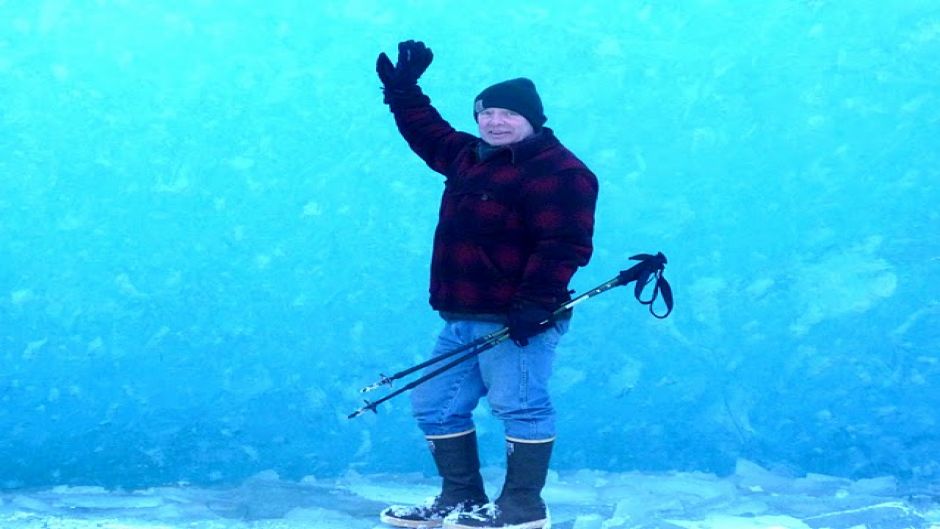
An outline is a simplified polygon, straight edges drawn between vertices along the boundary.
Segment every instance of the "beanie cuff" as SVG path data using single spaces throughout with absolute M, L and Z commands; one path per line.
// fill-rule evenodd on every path
M 547 119 L 544 114 L 542 103 L 533 82 L 526 78 L 515 78 L 493 85 L 483 90 L 474 100 L 474 120 L 485 108 L 504 108 L 515 112 L 525 117 L 535 131 L 540 130 Z

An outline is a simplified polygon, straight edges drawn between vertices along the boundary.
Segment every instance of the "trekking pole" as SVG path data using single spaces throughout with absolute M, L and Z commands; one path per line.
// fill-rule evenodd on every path
M 550 317 L 539 324 L 547 326 L 556 317 L 584 301 L 616 287 L 636 281 L 634 295 L 639 302 L 649 306 L 650 314 L 661 319 L 667 317 L 673 309 L 673 298 L 671 288 L 662 274 L 668 259 L 659 251 L 656 255 L 638 254 L 629 259 L 640 261 L 630 268 L 622 271 L 615 277 L 587 292 L 559 306 Z M 349 415 L 350 420 L 369 410 L 377 413 L 377 406 L 435 377 L 461 363 L 495 346 L 509 338 L 509 327 L 503 328 L 481 337 L 444 354 L 389 376 L 382 375 L 379 381 L 360 390 L 360 392 L 371 391 L 421 369 L 455 356 L 462 352 L 469 351 L 464 355 L 438 368 L 373 402 L 365 400 L 365 405 Z M 664 314 L 658 315 L 652 305 L 661 294 L 667 310 Z M 655 279 L 654 291 L 648 300 L 642 299 L 642 290 Z
M 562 305 L 552 315 L 557 316 L 573 307 L 579 303 L 614 287 L 627 284 L 633 281 L 637 281 L 636 297 L 641 303 L 649 305 L 657 298 L 661 288 L 658 282 L 649 301 L 645 301 L 640 298 L 641 290 L 648 284 L 650 276 L 654 274 L 661 276 L 666 260 L 662 252 L 656 255 L 640 254 L 629 259 L 641 261 L 629 269 L 621 272 L 617 277 L 574 299 Z M 503 341 L 508 334 L 508 329 L 504 327 L 498 330 L 478 338 L 441 355 L 418 364 L 389 376 L 382 374 L 377 382 L 359 389 L 361 393 L 370 392 L 380 388 L 419 370 L 479 346 L 489 347 Z M 671 291 L 662 294 L 669 312 L 671 311 L 672 301 Z M 668 312 L 662 316 L 653 313 L 654 316 L 661 318 L 668 316 Z M 668 287 L 663 278 L 663 283 Z
M 490 342 L 495 340 L 494 345 L 508 336 L 508 328 L 503 328 L 485 335 L 445 353 L 389 376 L 380 373 L 380 379 L 376 382 L 360 389 L 360 393 L 364 393 L 373 391 L 385 385 L 390 385 L 395 381 L 430 365 L 437 363 L 478 346 L 484 346 Z

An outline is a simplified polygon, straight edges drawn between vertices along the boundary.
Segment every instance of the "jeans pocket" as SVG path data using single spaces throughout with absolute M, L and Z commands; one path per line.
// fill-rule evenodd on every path
M 550 352 L 554 352 L 554 350 L 560 341 L 561 337 L 568 331 L 568 323 L 566 319 L 561 321 L 555 321 L 552 327 L 549 328 L 538 336 L 542 339 L 542 348 Z

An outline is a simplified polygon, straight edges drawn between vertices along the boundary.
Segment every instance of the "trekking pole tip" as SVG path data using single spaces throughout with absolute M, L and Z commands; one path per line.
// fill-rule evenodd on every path
M 365 411 L 370 410 L 377 414 L 377 408 L 376 404 L 364 399 L 365 405 L 348 415 L 347 419 L 352 419 L 361 415 L 365 413 Z
M 380 377 L 379 381 L 370 385 L 364 387 L 359 390 L 360 393 L 364 393 L 373 391 L 385 385 L 392 385 L 394 379 L 380 373 Z

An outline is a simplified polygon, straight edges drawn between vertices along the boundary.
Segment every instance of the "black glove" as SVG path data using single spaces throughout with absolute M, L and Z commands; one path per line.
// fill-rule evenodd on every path
M 433 59 L 433 52 L 421 41 L 408 40 L 398 44 L 398 61 L 394 66 L 388 56 L 383 51 L 378 57 L 376 65 L 376 71 L 386 90 L 400 90 L 416 85 L 418 79 L 428 67 Z
M 508 314 L 507 324 L 509 331 L 509 337 L 520 347 L 527 346 L 530 338 L 546 330 L 554 321 L 553 311 L 545 306 L 534 302 L 527 301 L 515 302 Z

